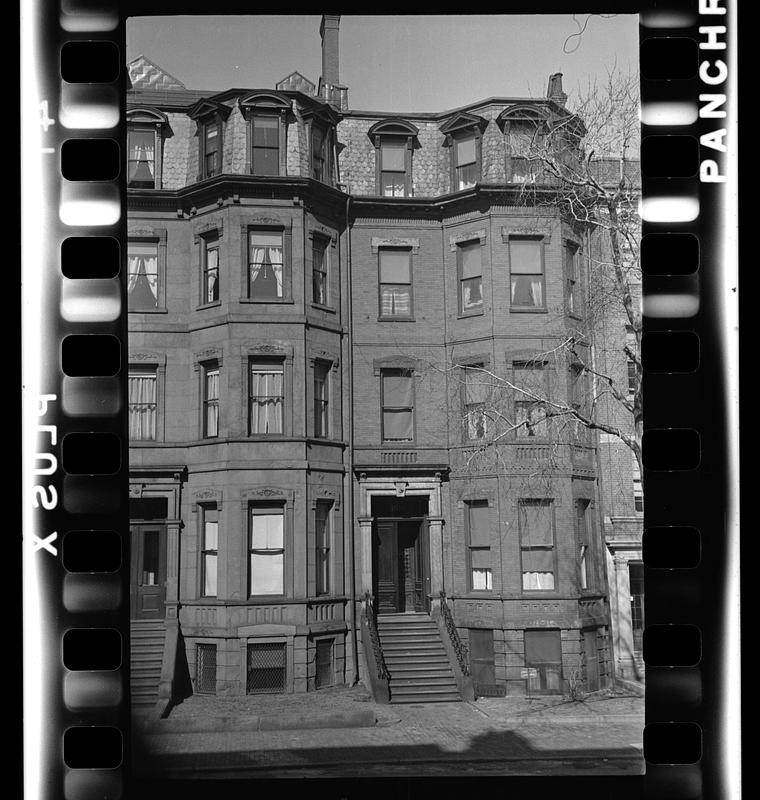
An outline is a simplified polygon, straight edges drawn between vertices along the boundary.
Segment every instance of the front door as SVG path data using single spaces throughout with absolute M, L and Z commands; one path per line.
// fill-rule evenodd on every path
M 165 614 L 166 570 L 166 526 L 162 524 L 140 524 L 131 526 L 130 602 L 132 619 L 164 619 Z
M 427 601 L 426 554 L 424 530 L 421 519 L 380 519 L 375 521 L 373 541 L 375 572 L 375 592 L 378 613 L 387 613 L 421 611 L 426 609 Z

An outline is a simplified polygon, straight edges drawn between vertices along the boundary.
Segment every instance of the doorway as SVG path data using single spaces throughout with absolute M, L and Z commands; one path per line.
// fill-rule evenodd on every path
M 130 593 L 130 619 L 147 620 L 163 620 L 165 615 L 166 583 L 166 524 L 136 524 L 130 526 L 131 536 Z
M 373 531 L 373 590 L 378 614 L 430 611 L 430 586 L 427 515 L 427 498 L 373 498 L 372 509 L 374 518 Z

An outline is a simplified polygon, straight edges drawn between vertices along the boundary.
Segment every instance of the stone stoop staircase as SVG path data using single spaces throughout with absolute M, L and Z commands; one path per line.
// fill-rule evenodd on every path
M 131 699 L 133 706 L 155 704 L 158 699 L 158 690 L 161 677 L 166 632 L 163 620 L 131 620 L 130 677 Z
M 390 674 L 389 687 L 391 703 L 456 702 L 461 700 L 455 677 L 442 642 L 437 623 L 427 613 L 399 613 L 377 615 L 377 628 L 386 665 Z

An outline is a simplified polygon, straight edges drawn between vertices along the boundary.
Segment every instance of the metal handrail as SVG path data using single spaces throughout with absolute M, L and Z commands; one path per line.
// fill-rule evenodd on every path
M 462 673 L 466 676 L 470 676 L 470 671 L 467 646 L 462 642 L 457 631 L 451 611 L 449 607 L 446 595 L 444 591 L 440 591 L 441 604 L 440 602 L 441 613 L 445 626 L 447 632 L 458 661 Z
M 364 601 L 364 614 L 370 635 L 374 657 L 378 672 L 378 678 L 385 680 L 390 680 L 390 675 L 385 662 L 376 623 L 376 618 L 373 599 L 369 592 L 366 591 Z

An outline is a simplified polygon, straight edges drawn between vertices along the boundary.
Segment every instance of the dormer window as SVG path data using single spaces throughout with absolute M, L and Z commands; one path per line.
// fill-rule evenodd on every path
M 418 129 L 410 123 L 399 119 L 391 119 L 377 123 L 370 128 L 368 134 L 376 149 L 376 194 L 386 197 L 404 197 L 413 195 L 412 166 L 412 156 Z
M 523 107 L 513 108 L 502 113 L 498 121 L 503 130 L 507 145 L 508 167 L 507 180 L 511 182 L 534 182 L 541 171 L 541 163 L 547 130 L 545 112 L 541 109 Z
M 191 119 L 195 119 L 197 124 L 197 134 L 199 145 L 198 162 L 199 166 L 197 179 L 201 180 L 221 174 L 223 170 L 223 150 L 224 124 L 231 111 L 231 107 L 210 99 L 202 99 L 193 106 L 188 113 Z
M 202 177 L 210 177 L 219 174 L 221 170 L 221 126 L 217 119 L 212 119 L 203 125 L 202 146 Z
M 127 187 L 137 189 L 154 189 L 161 188 L 161 148 L 164 131 L 168 126 L 165 115 L 150 109 L 134 109 L 127 112 Z
M 489 121 L 471 114 L 459 113 L 445 122 L 439 130 L 445 135 L 444 145 L 450 148 L 450 177 L 451 191 L 457 192 L 471 187 L 481 180 L 482 168 L 482 133 Z
M 258 91 L 239 100 L 240 109 L 247 122 L 248 145 L 246 163 L 246 172 L 258 176 L 283 176 L 287 174 L 286 157 L 287 123 L 290 113 L 290 102 L 287 97 L 275 92 Z
M 311 140 L 312 177 L 317 181 L 324 182 L 326 177 L 329 173 L 326 168 L 328 160 L 327 145 L 328 138 L 324 130 L 319 126 L 313 126 Z
M 251 120 L 252 139 L 251 172 L 255 175 L 279 175 L 280 130 L 280 122 L 279 117 L 260 114 L 254 114 Z

